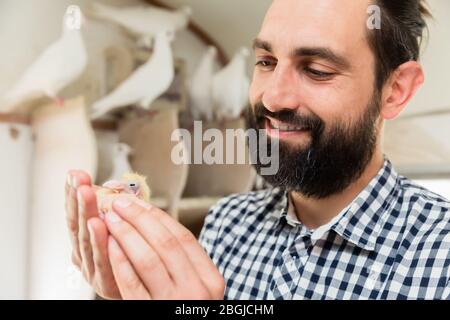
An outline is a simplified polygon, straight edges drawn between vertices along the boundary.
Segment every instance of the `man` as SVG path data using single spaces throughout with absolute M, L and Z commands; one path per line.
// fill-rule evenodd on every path
M 250 94 L 252 109 L 247 118 L 249 127 L 264 130 L 269 138 L 279 141 L 279 172 L 265 179 L 275 188 L 226 198 L 219 202 L 208 215 L 200 240 L 209 257 L 189 231 L 159 210 L 143 203 L 116 202 L 104 222 L 99 218 L 89 177 L 81 172 L 72 172 L 67 186 L 68 216 L 74 247 L 74 262 L 99 294 L 107 298 L 170 299 L 176 298 L 231 299 L 448 299 L 450 295 L 450 205 L 446 200 L 398 175 L 382 151 L 383 122 L 397 117 L 424 81 L 423 71 L 419 62 L 419 41 L 425 26 L 424 17 L 426 11 L 420 1 L 364 0 L 273 0 L 254 45 L 256 64 Z M 378 5 L 381 10 L 381 29 L 368 29 L 368 7 Z

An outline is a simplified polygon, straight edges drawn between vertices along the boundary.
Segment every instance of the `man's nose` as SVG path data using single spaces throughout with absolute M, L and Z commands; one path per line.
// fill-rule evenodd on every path
M 262 97 L 262 102 L 267 109 L 272 112 L 276 112 L 285 109 L 297 109 L 300 105 L 300 76 L 297 70 L 291 66 L 284 66 L 279 64 L 273 72 Z

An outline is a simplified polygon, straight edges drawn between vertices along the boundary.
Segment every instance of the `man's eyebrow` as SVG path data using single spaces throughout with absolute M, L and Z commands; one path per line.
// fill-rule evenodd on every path
M 270 43 L 266 41 L 264 41 L 260 39 L 256 38 L 253 42 L 253 50 L 258 49 L 262 49 L 270 53 L 272 53 L 272 47 Z
M 350 69 L 350 62 L 343 56 L 337 54 L 330 49 L 326 47 L 302 47 L 294 50 L 292 55 L 295 57 L 313 57 L 323 59 L 328 61 L 344 69 Z M 261 49 L 266 51 L 270 53 L 273 53 L 272 45 L 268 42 L 257 38 L 253 42 L 253 49 Z
M 305 47 L 303 48 L 298 48 L 293 51 L 293 56 L 298 57 L 313 57 L 323 59 L 328 61 L 344 69 L 350 69 L 350 62 L 343 56 L 337 54 L 330 49 L 326 47 Z

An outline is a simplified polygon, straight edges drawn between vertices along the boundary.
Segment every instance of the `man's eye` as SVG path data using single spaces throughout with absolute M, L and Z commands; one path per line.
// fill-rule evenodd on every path
M 319 79 L 323 79 L 327 80 L 336 74 L 332 73 L 325 72 L 310 68 L 305 68 L 305 71 L 314 77 L 314 78 Z
M 259 60 L 261 61 L 257 61 L 255 65 L 258 66 L 259 66 L 266 68 L 270 67 L 274 64 L 270 61 L 266 60 Z

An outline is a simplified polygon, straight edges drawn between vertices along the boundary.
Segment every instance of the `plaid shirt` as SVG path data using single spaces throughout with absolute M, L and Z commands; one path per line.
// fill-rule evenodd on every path
M 289 194 L 278 188 L 227 197 L 219 202 L 209 213 L 199 240 L 213 260 L 226 281 L 225 299 L 450 299 L 450 203 L 445 199 L 417 185 L 396 173 L 386 158 L 383 168 L 361 193 L 330 223 L 315 230 L 309 230 L 297 220 L 295 214 L 289 214 Z

